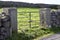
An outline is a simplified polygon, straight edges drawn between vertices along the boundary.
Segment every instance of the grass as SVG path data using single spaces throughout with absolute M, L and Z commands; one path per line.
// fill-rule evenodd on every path
M 2 8 L 0 8 L 0 14 L 2 12 Z
M 55 33 L 58 31 L 59 33 L 60 29 L 56 28 L 52 29 L 53 28 L 49 29 L 51 28 L 41 28 L 42 26 L 40 24 L 40 19 L 39 15 L 40 17 L 39 13 L 39 9 L 37 8 L 17 8 L 18 13 L 17 14 L 18 26 L 18 33 L 13 32 L 13 34 L 11 38 L 7 39 L 8 40 L 37 40 L 37 38 L 40 38 L 45 35 Z M 32 12 L 31 15 L 31 20 L 30 19 L 29 13 Z M 31 22 L 29 23 L 30 20 Z M 1 10 L 0 9 L 0 11 L 1 11 Z M 25 12 L 25 13 L 24 14 L 24 12 Z M 28 13 L 27 14 L 27 12 L 28 12 Z M 35 13 L 34 14 L 34 12 L 35 12 Z M 55 32 L 55 30 L 56 30 L 56 31 Z

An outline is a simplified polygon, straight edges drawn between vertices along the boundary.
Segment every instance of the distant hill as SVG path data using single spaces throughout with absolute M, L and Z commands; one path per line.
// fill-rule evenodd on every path
M 60 5 L 55 5 L 51 4 L 53 5 L 49 4 L 38 4 L 28 3 L 22 2 L 18 2 L 6 1 L 0 1 L 0 7 L 33 7 L 31 8 L 35 7 L 36 8 L 45 7 L 50 8 L 48 7 L 53 8 L 55 8 Z

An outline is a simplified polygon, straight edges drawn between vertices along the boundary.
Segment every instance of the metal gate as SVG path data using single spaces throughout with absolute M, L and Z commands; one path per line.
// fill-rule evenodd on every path
M 18 12 L 17 17 L 18 15 L 17 19 L 18 17 L 18 28 L 19 32 L 22 31 L 24 32 L 26 30 L 33 30 L 35 28 L 39 27 L 40 23 L 39 12 L 33 11 L 35 12 Z M 31 31 L 30 32 L 31 34 Z

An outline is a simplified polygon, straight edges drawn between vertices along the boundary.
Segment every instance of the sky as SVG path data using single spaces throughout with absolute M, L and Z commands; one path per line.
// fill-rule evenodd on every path
M 1 0 L 4 1 L 12 1 L 16 2 L 14 1 L 19 2 L 23 2 L 34 3 L 35 4 L 36 3 L 40 3 L 51 4 L 56 4 L 60 5 L 60 0 Z

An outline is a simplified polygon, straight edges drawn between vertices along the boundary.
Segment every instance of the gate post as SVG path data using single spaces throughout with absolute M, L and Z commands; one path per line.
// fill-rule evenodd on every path
M 10 17 L 11 22 L 10 20 L 11 23 L 11 27 L 10 31 L 13 32 L 11 31 L 16 31 L 17 33 L 17 8 L 13 7 L 9 7 L 7 8 L 3 8 L 3 12 L 5 12 L 7 16 L 8 14 Z
M 40 16 L 40 24 L 43 26 L 47 27 L 51 27 L 51 23 L 50 19 L 51 15 L 51 9 L 49 8 L 40 8 L 40 14 L 39 12 Z
M 59 23 L 58 27 L 60 27 L 60 6 L 56 7 L 58 8 L 57 11 L 58 13 L 59 11 L 58 15 L 58 19 L 57 22 Z

